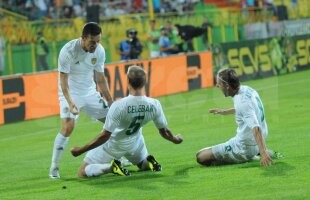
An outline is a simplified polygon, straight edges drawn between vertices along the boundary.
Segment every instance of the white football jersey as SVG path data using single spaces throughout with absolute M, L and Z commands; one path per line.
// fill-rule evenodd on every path
M 60 72 L 69 73 L 68 81 L 70 95 L 87 96 L 96 92 L 96 85 L 93 78 L 95 69 L 98 72 L 104 72 L 105 52 L 104 47 L 100 44 L 98 45 L 94 53 L 85 52 L 82 48 L 81 44 L 82 40 L 81 38 L 70 41 L 61 49 L 58 60 L 58 71 Z M 58 91 L 59 97 L 63 96 L 62 90 L 60 85 L 60 81 L 58 81 Z
M 123 149 L 128 149 L 132 148 L 135 144 L 137 139 L 141 136 L 142 132 L 142 127 L 147 123 L 152 120 L 158 129 L 167 127 L 167 122 L 160 103 L 158 100 L 149 97 L 143 96 L 134 96 L 130 95 L 126 97 L 113 103 L 108 112 L 105 123 L 104 129 L 112 133 L 112 134 L 109 140 L 109 143 L 115 146 L 115 145 Z
M 236 111 L 235 115 L 235 119 L 238 125 L 236 139 L 243 144 L 250 145 L 257 145 L 252 129 L 255 127 L 260 127 L 263 138 L 267 138 L 268 130 L 265 117 L 264 108 L 261 100 L 257 92 L 253 89 L 247 86 L 241 86 L 239 91 L 233 98 L 235 111 Z

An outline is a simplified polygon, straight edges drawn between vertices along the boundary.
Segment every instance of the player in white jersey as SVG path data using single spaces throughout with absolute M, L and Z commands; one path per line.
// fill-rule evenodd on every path
M 70 41 L 61 49 L 58 60 L 58 69 L 59 73 L 58 90 L 60 105 L 61 128 L 55 139 L 51 166 L 49 174 L 50 178 L 60 178 L 59 173 L 59 163 L 62 156 L 63 152 L 67 145 L 69 137 L 73 131 L 75 122 L 81 110 L 91 117 L 104 123 L 108 110 L 108 106 L 112 104 L 113 100 L 110 94 L 107 82 L 104 75 L 105 50 L 100 43 L 101 37 L 101 29 L 99 25 L 93 22 L 89 22 L 84 26 L 81 38 L 75 39 Z M 96 83 L 98 84 L 100 91 L 104 96 L 105 100 L 101 97 L 100 93 L 96 91 Z M 95 77 L 96 82 L 95 84 L 94 78 Z
M 144 96 L 144 88 L 146 81 L 146 73 L 140 66 L 130 66 L 127 75 L 128 82 L 129 96 L 126 97 L 113 103 L 108 113 L 102 133 L 95 139 L 82 147 L 76 147 L 71 150 L 72 155 L 77 156 L 89 150 L 78 172 L 78 176 L 83 177 L 88 177 L 99 176 L 108 173 L 114 173 L 120 175 L 129 175 L 129 172 L 125 169 L 121 168 L 120 163 L 116 160 L 124 156 L 131 162 L 139 167 L 139 169 L 144 170 L 161 171 L 161 166 L 152 155 L 149 155 L 146 147 L 142 133 L 142 126 L 151 121 L 153 121 L 162 137 L 176 144 L 180 144 L 183 140 L 181 136 L 179 135 L 174 136 L 167 127 L 167 122 L 160 103 L 158 100 Z
M 272 160 L 266 148 L 265 142 L 268 132 L 264 111 L 263 105 L 257 92 L 253 89 L 247 86 L 240 86 L 240 81 L 233 69 L 223 69 L 218 72 L 217 77 L 217 85 L 222 91 L 225 97 L 230 96 L 233 98 L 234 108 L 228 109 L 221 109 L 217 108 L 208 110 L 210 113 L 224 115 L 235 114 L 235 118 L 238 125 L 237 131 L 237 135 L 225 143 L 205 148 L 199 151 L 196 156 L 197 162 L 203 165 L 213 165 L 235 163 L 241 163 L 249 161 L 255 158 L 259 152 L 261 156 L 261 165 L 266 166 L 271 164 Z

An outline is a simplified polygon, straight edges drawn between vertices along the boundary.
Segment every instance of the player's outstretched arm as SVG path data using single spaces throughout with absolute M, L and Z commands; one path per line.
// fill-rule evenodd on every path
M 253 133 L 256 141 L 258 145 L 261 157 L 261 162 L 260 160 L 261 165 L 266 166 L 268 166 L 272 164 L 272 160 L 268 153 L 266 149 L 264 138 L 263 138 L 259 127 L 254 127 L 253 129 Z
M 82 147 L 75 147 L 71 149 L 71 154 L 76 157 L 82 154 L 103 144 L 110 138 L 111 134 L 111 132 L 104 130 L 102 133 L 93 140 L 87 144 Z
M 210 108 L 209 113 L 216 114 L 224 115 L 235 114 L 235 109 L 233 108 L 228 109 L 224 109 L 214 108 L 215 109 L 211 109 Z
M 174 136 L 168 128 L 163 128 L 159 129 L 159 132 L 164 139 L 165 137 L 165 139 L 170 141 L 176 144 L 178 144 L 182 143 L 183 139 L 181 135 L 179 134 L 175 136 Z

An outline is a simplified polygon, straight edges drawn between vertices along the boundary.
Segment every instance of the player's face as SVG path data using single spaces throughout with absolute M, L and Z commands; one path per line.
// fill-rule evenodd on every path
M 229 88 L 228 84 L 225 83 L 220 79 L 219 78 L 217 75 L 217 80 L 216 87 L 220 88 L 223 93 L 225 97 L 230 96 L 229 94 L 230 94 L 229 90 L 230 86 Z
M 88 52 L 93 53 L 96 49 L 101 39 L 101 34 L 95 36 L 89 35 L 86 37 L 82 37 L 83 43 L 83 49 Z

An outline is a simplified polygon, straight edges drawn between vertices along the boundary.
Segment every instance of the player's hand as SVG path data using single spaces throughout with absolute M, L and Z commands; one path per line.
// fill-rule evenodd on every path
M 215 108 L 216 109 L 211 109 L 210 108 L 209 113 L 216 114 L 223 114 L 224 112 L 224 110 L 223 109 Z
M 260 161 L 261 165 L 266 167 L 267 166 L 273 165 L 272 164 L 272 160 L 268 153 L 267 152 L 262 154 L 261 155 L 261 160 Z
M 81 149 L 80 147 L 73 147 L 71 150 L 71 154 L 75 157 L 76 157 L 82 154 Z
M 176 144 L 178 144 L 182 143 L 183 139 L 182 135 L 181 134 L 177 134 L 179 135 L 174 136 L 174 141 L 172 141 Z
M 70 112 L 74 115 L 78 115 L 79 114 L 79 110 L 75 104 L 71 104 L 70 107 Z

